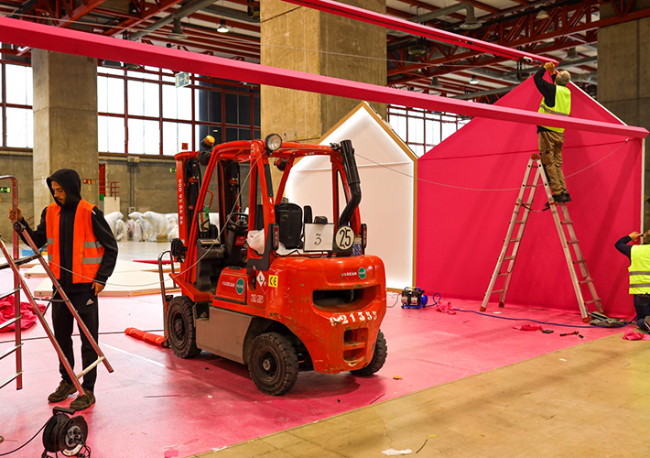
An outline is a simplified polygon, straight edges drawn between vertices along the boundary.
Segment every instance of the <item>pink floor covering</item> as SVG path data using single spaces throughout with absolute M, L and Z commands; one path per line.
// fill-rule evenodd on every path
M 348 374 L 330 375 L 302 372 L 294 389 L 282 398 L 262 395 L 250 380 L 245 367 L 205 353 L 193 360 L 180 360 L 169 351 L 125 336 L 122 331 L 129 326 L 147 330 L 161 330 L 162 322 L 159 296 L 145 296 L 137 298 L 102 298 L 100 304 L 100 344 L 116 371 L 110 375 L 101 367 L 96 388 L 97 404 L 82 413 L 89 425 L 89 442 L 93 458 L 187 456 L 244 441 L 394 398 L 423 389 L 508 365 L 617 333 L 622 331 L 593 328 L 579 330 L 584 337 L 558 335 L 574 329 L 549 326 L 555 333 L 515 331 L 511 326 L 524 323 L 486 317 L 473 313 L 443 314 L 432 309 L 404 310 L 397 305 L 389 309 L 382 328 L 387 338 L 389 353 L 387 364 L 376 376 L 365 379 Z M 24 332 L 24 388 L 17 392 L 13 383 L 0 391 L 0 435 L 6 439 L 0 446 L 0 454 L 14 449 L 32 436 L 50 416 L 52 407 L 45 399 L 59 382 L 54 350 L 47 339 L 26 340 L 44 336 L 44 330 L 39 326 Z M 488 312 L 502 317 L 523 318 L 581 325 L 580 316 L 575 313 L 507 306 L 501 310 L 494 306 Z M 26 457 L 41 456 L 41 434 L 33 442 L 13 456 Z M 479 302 L 448 299 L 454 307 L 477 311 Z M 13 357 L 0 362 L 0 381 L 13 370 Z M 8 347 L 13 334 L 0 332 L 0 354 Z M 7 285 L 7 276 L 0 276 L 0 284 Z M 389 306 L 397 298 L 389 294 Z M 72 399 L 60 405 L 67 406 Z

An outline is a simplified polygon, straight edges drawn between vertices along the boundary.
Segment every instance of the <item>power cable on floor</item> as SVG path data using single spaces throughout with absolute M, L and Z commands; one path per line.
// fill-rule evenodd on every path
M 41 431 L 43 431 L 47 425 L 49 421 L 48 420 L 41 428 L 26 442 L 19 447 L 11 451 L 3 453 L 0 453 L 0 457 L 2 457 L 7 456 L 16 452 L 20 450 L 27 445 L 33 440 L 34 440 Z

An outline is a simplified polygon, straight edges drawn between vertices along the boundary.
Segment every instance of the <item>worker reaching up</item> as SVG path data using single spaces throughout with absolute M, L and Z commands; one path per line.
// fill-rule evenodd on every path
M 650 331 L 650 230 L 643 235 L 643 245 L 628 245 L 629 242 L 635 241 L 641 237 L 641 233 L 633 232 L 628 235 L 621 238 L 615 244 L 616 248 L 630 259 L 629 276 L 630 274 L 630 287 L 629 292 L 634 295 L 634 305 L 636 313 L 636 320 L 638 327 L 644 330 Z
M 38 228 L 34 232 L 25 221 L 20 209 L 10 210 L 9 217 L 13 222 L 22 222 L 37 247 L 47 244 L 49 266 L 94 339 L 98 341 L 99 320 L 97 295 L 102 291 L 108 278 L 113 272 L 117 257 L 117 242 L 101 211 L 92 204 L 81 198 L 81 181 L 77 172 L 70 169 L 60 169 L 46 180 L 55 201 L 44 208 Z M 72 342 L 73 316 L 57 292 L 53 297 L 52 316 L 55 337 L 70 364 L 74 369 L 74 355 Z M 69 406 L 76 411 L 86 409 L 95 403 L 94 388 L 97 371 L 96 367 L 84 375 L 82 384 L 85 394 L 76 398 Z M 77 391 L 64 366 L 60 364 L 59 369 L 62 379 L 58 387 L 48 398 L 48 402 L 61 402 Z M 84 333 L 80 332 L 82 344 L 82 362 L 85 369 L 98 359 L 94 349 Z
M 539 152 L 552 190 L 554 201 L 562 203 L 570 202 L 571 199 L 566 187 L 562 166 L 563 161 L 562 156 L 564 140 L 564 128 L 544 126 L 537 126 Z M 543 97 L 538 111 L 541 113 L 565 116 L 569 116 L 571 111 L 571 92 L 566 86 L 571 80 L 569 72 L 565 71 L 556 72 L 554 63 L 548 62 L 535 73 L 534 80 L 537 88 Z M 551 74 L 554 84 L 548 82 L 543 79 L 546 70 Z

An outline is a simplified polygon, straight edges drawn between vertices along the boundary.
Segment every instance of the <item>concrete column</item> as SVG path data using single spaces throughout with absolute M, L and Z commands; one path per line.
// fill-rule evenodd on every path
M 32 55 L 34 95 L 33 99 L 34 125 L 33 178 L 35 223 L 39 220 L 41 210 L 53 200 L 45 180 L 55 171 L 62 168 L 76 169 L 82 180 L 94 180 L 94 184 L 82 184 L 81 193 L 84 199 L 96 205 L 99 205 L 98 182 L 97 74 L 96 59 L 34 49 Z
M 387 78 L 386 51 L 386 29 L 376 26 L 276 0 L 265 0 L 261 5 L 261 63 L 266 65 L 386 86 Z M 261 120 L 262 134 L 279 133 L 286 140 L 313 141 L 326 132 L 360 102 L 355 100 L 312 93 L 262 86 L 261 91 Z M 386 0 L 343 0 L 344 3 L 382 13 L 386 11 Z M 374 106 L 385 117 L 385 105 Z
M 598 29 L 598 101 L 606 107 L 627 124 L 644 127 L 650 130 L 650 52 L 650 17 Z M 650 162 L 649 153 L 650 139 L 646 139 L 646 163 L 644 190 L 646 197 L 650 196 Z M 645 205 L 645 229 L 650 228 L 650 205 Z M 605 8 L 601 8 L 601 17 L 605 19 L 614 13 Z

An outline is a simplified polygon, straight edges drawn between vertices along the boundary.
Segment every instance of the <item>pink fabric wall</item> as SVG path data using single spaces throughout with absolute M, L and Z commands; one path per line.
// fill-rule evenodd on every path
M 499 255 L 528 159 L 537 149 L 536 126 L 480 118 L 476 118 L 455 134 L 423 156 L 419 161 L 417 249 L 417 285 L 430 293 L 439 292 L 445 297 L 482 300 Z M 573 200 L 568 206 L 583 254 L 607 314 L 633 314 L 632 300 L 627 291 L 627 258 L 614 248 L 615 241 L 634 230 L 640 230 L 642 163 L 642 140 L 602 134 L 567 130 L 564 152 L 564 170 L 568 189 Z M 551 212 L 531 213 L 520 249 L 506 303 L 521 304 L 578 311 L 578 307 L 564 256 Z M 614 116 L 577 88 L 572 86 L 572 116 L 600 121 L 620 123 Z M 536 110 L 541 99 L 532 77 L 497 103 L 502 106 Z M 539 188 L 532 208 L 541 209 L 545 201 L 545 193 Z M 495 310 L 498 295 L 492 295 L 489 308 Z

